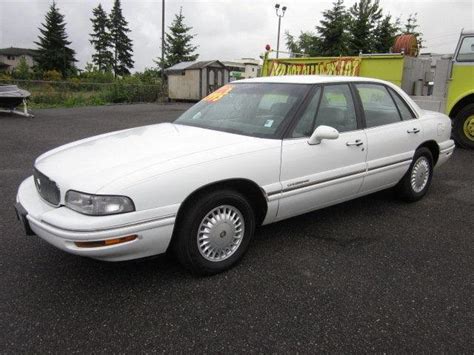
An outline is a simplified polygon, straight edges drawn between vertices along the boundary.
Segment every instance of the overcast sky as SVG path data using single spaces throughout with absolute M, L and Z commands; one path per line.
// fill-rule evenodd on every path
M 182 6 L 186 24 L 193 27 L 192 32 L 197 35 L 194 42 L 198 47 L 199 59 L 235 59 L 243 57 L 258 57 L 263 51 L 266 44 L 276 47 L 277 27 L 277 19 L 274 9 L 275 0 L 166 0 L 166 27 L 170 24 L 175 14 Z M 454 49 L 461 28 L 474 29 L 474 0 L 380 0 L 384 13 L 389 13 L 396 17 L 401 16 L 403 21 L 411 13 L 418 13 L 419 25 L 426 41 L 424 52 L 451 53 Z M 135 70 L 142 70 L 155 65 L 153 59 L 160 55 L 161 19 L 161 0 L 122 0 L 123 13 L 129 23 L 134 50 Z M 0 0 L 0 48 L 11 46 L 33 48 L 42 22 L 50 4 L 50 0 Z M 92 10 L 100 2 L 108 13 L 111 8 L 114 0 L 56 0 L 57 5 L 65 16 L 68 34 L 79 61 L 78 65 L 81 69 L 91 59 L 92 49 L 89 43 L 90 21 Z M 293 34 L 298 34 L 302 31 L 312 31 L 321 18 L 321 12 L 331 7 L 332 1 L 280 0 L 281 4 L 286 5 L 288 9 L 282 21 L 282 43 L 284 43 L 283 33 L 288 30 Z M 347 8 L 356 0 L 345 0 Z

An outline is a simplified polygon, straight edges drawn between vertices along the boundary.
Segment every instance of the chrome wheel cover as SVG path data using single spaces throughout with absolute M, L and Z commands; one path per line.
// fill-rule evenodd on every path
M 418 193 L 422 191 L 426 186 L 428 182 L 430 174 L 430 163 L 426 157 L 422 156 L 417 159 L 412 169 L 410 183 L 411 181 L 411 186 L 414 192 Z
M 200 254 L 207 260 L 213 262 L 220 262 L 229 258 L 239 248 L 245 232 L 244 220 L 243 216 L 239 210 L 233 206 L 227 205 L 221 205 L 208 212 L 199 225 L 197 236 L 197 244 Z

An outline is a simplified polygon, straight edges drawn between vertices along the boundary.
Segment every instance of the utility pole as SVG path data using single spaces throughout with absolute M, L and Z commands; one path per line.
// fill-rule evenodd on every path
M 287 8 L 286 6 L 283 6 L 280 12 L 280 4 L 276 3 L 275 6 L 276 14 L 278 18 L 278 28 L 277 45 L 277 49 L 276 58 L 279 58 L 279 53 L 280 35 L 281 19 L 284 15 Z
M 165 0 L 162 0 L 162 31 L 161 52 L 161 79 L 162 91 L 162 95 L 164 95 L 165 87 L 164 59 L 165 55 L 165 4 Z

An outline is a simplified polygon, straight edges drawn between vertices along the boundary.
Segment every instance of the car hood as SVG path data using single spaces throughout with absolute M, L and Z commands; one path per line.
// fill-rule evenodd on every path
M 131 174 L 143 171 L 151 171 L 157 175 L 157 168 L 165 169 L 181 168 L 186 165 L 217 159 L 239 153 L 256 145 L 251 143 L 263 139 L 199 128 L 168 123 L 135 128 L 106 134 L 82 140 L 65 145 L 48 152 L 39 157 L 34 164 L 36 168 L 58 184 L 62 190 L 73 189 L 93 193 L 110 183 Z

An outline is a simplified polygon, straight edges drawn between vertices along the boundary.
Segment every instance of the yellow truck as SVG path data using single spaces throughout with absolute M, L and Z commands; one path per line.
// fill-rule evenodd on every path
M 271 51 L 266 51 L 261 72 L 261 76 L 286 75 L 342 75 L 371 77 L 389 81 L 399 86 L 413 98 L 422 108 L 437 111 L 444 112 L 451 117 L 453 124 L 453 135 L 458 145 L 467 148 L 474 148 L 474 31 L 462 31 L 453 57 L 442 57 L 437 60 L 431 58 L 411 57 L 402 53 L 396 54 L 364 54 L 354 57 L 334 57 L 270 58 Z
M 470 148 L 474 148 L 474 31 L 466 31 L 461 33 L 460 39 L 450 66 L 450 72 L 445 112 L 450 116 L 453 121 L 453 133 L 456 141 L 459 145 Z

